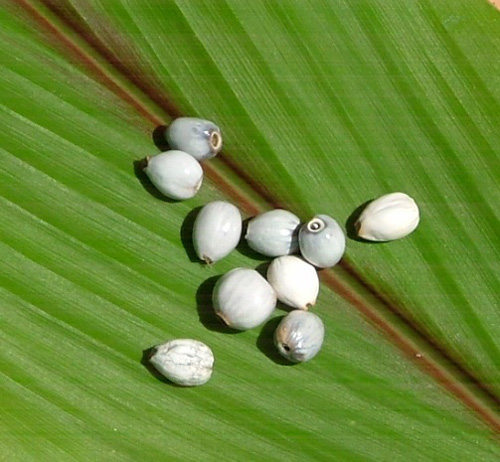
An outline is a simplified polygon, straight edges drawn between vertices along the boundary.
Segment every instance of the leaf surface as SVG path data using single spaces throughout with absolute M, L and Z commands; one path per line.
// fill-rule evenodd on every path
M 354 274 L 339 266 L 331 274 L 377 308 L 365 282 L 392 301 L 398 316 L 382 315 L 408 340 L 431 350 L 441 369 L 468 373 L 491 390 L 488 400 L 479 388 L 478 399 L 490 407 L 498 387 L 498 290 L 495 275 L 498 268 L 498 130 L 498 65 L 490 60 L 499 49 L 498 14 L 486 4 L 452 6 L 452 1 L 401 6 L 395 2 L 297 2 L 112 2 L 23 2 L 3 8 L 0 48 L 2 72 L 0 192 L 2 347 L 2 454 L 10 460 L 328 460 L 359 461 L 496 460 L 498 448 L 489 428 L 405 354 L 325 282 L 315 310 L 326 323 L 327 337 L 321 354 L 310 363 L 289 367 L 277 363 L 271 340 L 275 319 L 262 329 L 230 335 L 215 318 L 209 304 L 214 278 L 236 266 L 256 267 L 261 263 L 243 247 L 209 269 L 194 261 L 188 232 L 194 209 L 216 198 L 237 201 L 247 213 L 277 204 L 306 218 L 317 212 L 331 213 L 343 224 L 358 205 L 383 193 L 400 189 L 415 197 L 423 212 L 420 228 L 406 240 L 374 246 L 349 239 L 347 261 L 357 270 Z M 201 192 L 191 201 L 175 203 L 158 199 L 133 162 L 158 152 L 151 135 L 158 125 L 179 114 L 199 115 L 217 121 L 225 133 L 225 153 L 206 166 L 207 178 Z M 211 382 L 197 389 L 175 388 L 155 378 L 141 362 L 144 349 L 178 336 L 196 338 L 213 347 L 217 366 Z

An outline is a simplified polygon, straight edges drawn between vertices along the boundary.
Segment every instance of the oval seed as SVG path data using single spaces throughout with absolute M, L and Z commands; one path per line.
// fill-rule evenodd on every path
M 274 342 L 280 354 L 291 362 L 305 362 L 310 360 L 320 351 L 324 338 L 324 327 L 323 323 L 319 317 L 313 313 L 299 310 L 294 310 L 282 319 L 277 328 L 274 335 Z
M 205 205 L 197 216 L 193 226 L 193 242 L 196 253 L 199 258 L 209 264 L 213 263 L 228 255 L 231 251 L 235 249 L 241 237 L 242 221 L 241 215 L 238 208 L 228 202 L 222 201 L 215 201 Z
M 256 327 L 266 321 L 272 313 L 275 308 L 277 300 L 273 289 L 269 283 L 255 270 L 243 268 L 237 268 L 228 272 L 218 280 L 214 288 L 213 297 L 213 302 L 216 313 L 229 326 L 235 329 L 244 330 Z
M 168 379 L 174 383 L 185 386 L 197 386 L 206 383 L 210 378 L 212 374 L 214 362 L 214 357 L 211 349 L 206 345 L 199 341 L 191 339 L 176 339 L 156 346 L 153 354 L 149 360 L 158 371 Z
M 300 258 L 295 256 L 288 255 L 275 258 L 271 263 L 267 272 L 267 279 L 275 291 L 278 298 L 281 302 L 298 309 L 306 310 L 315 304 L 319 290 L 319 281 L 317 273 L 314 267 Z
M 298 251 L 298 247 L 297 234 L 300 221 L 298 217 L 292 213 L 286 210 L 276 209 L 258 215 L 249 221 L 245 238 L 252 249 L 263 255 L 274 257 L 295 253 Z
M 315 216 L 309 222 L 302 226 L 299 232 L 299 245 L 302 256 L 310 263 L 320 268 L 332 267 L 339 262 L 343 255 L 345 250 L 345 237 L 341 228 L 335 220 L 328 215 L 320 214 Z
M 418 206 L 412 198 L 404 193 L 397 192 L 382 196 L 369 203 L 359 217 L 355 225 L 359 237 L 367 240 L 376 241 L 389 241 L 405 237 L 417 228 L 420 219 Z
M 179 200 L 188 199 L 196 195 L 202 184 L 203 180 L 203 171 L 201 166 L 198 161 L 188 154 L 182 151 L 176 150 L 172 150 L 153 156 L 147 158 L 147 164 L 144 171 L 150 180 L 157 189 L 166 196 L 172 199 Z
M 217 155 L 222 149 L 222 136 L 219 127 L 211 121 L 192 117 L 181 117 L 174 120 L 166 130 L 166 138 L 169 145 L 172 149 L 178 149 L 186 152 L 191 155 L 199 161 L 203 161 L 211 158 Z

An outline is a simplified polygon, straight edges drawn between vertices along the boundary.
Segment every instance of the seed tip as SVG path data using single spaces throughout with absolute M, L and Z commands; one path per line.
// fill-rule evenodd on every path
M 151 157 L 152 156 L 147 156 L 139 161 L 138 162 L 138 168 L 144 170 L 148 167 Z
M 357 234 L 359 235 L 359 234 L 361 230 L 361 223 L 359 220 L 355 222 L 354 227 Z
M 202 259 L 205 263 L 208 266 L 212 266 L 214 262 L 212 259 L 205 255 L 204 256 L 203 254 Z

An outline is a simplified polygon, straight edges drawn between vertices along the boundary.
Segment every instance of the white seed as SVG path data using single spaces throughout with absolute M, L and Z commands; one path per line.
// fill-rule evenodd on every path
M 181 200 L 192 198 L 198 191 L 202 185 L 203 177 L 203 171 L 201 166 L 198 161 L 188 154 L 182 151 L 172 150 L 147 158 L 148 163 L 144 170 L 150 180 L 157 189 L 166 196 L 172 199 Z
M 299 310 L 294 310 L 282 319 L 277 328 L 274 335 L 274 342 L 280 354 L 292 362 L 305 362 L 310 360 L 320 351 L 324 338 L 324 327 L 323 323 L 319 317 L 313 313 Z
M 242 223 L 241 215 L 237 207 L 230 203 L 223 201 L 215 201 L 205 205 L 196 217 L 193 227 L 193 243 L 196 253 L 200 259 L 210 264 L 215 262 L 228 255 L 231 251 L 235 249 L 241 237 Z
M 270 284 L 255 270 L 243 268 L 235 268 L 227 273 L 218 280 L 214 288 L 213 297 L 213 304 L 217 315 L 222 318 L 227 325 L 235 329 L 244 330 L 259 326 L 261 324 L 269 318 L 276 306 L 276 295 Z
M 343 255 L 345 250 L 345 237 L 341 228 L 335 220 L 327 215 L 320 214 L 314 216 L 310 221 L 302 226 L 299 233 L 299 245 L 302 256 L 310 263 L 320 268 L 332 267 L 339 262 Z
M 214 362 L 214 357 L 211 349 L 206 345 L 200 341 L 189 339 L 176 339 L 159 345 L 155 347 L 154 353 L 149 360 L 158 371 L 168 379 L 174 383 L 185 386 L 197 386 L 206 383 L 210 378 L 212 374 Z
M 276 258 L 271 262 L 267 272 L 267 279 L 276 292 L 278 298 L 281 302 L 298 309 L 306 310 L 315 304 L 319 290 L 319 281 L 317 273 L 314 267 L 299 257 L 287 255 Z
M 419 211 L 418 207 L 413 199 L 404 193 L 396 192 L 379 197 L 370 203 L 363 211 L 357 221 L 355 226 L 359 237 L 367 240 L 376 241 L 388 241 L 402 238 L 414 231 L 419 222 Z
M 297 234 L 300 223 L 300 219 L 292 213 L 286 210 L 276 209 L 258 215 L 249 221 L 245 238 L 252 249 L 263 255 L 274 257 L 296 253 L 298 249 Z
M 178 149 L 186 152 L 200 161 L 206 160 L 211 158 L 221 151 L 222 147 L 222 136 L 219 127 L 211 121 L 198 118 L 188 117 L 181 117 L 174 120 L 166 130 L 166 138 L 169 145 L 172 149 Z

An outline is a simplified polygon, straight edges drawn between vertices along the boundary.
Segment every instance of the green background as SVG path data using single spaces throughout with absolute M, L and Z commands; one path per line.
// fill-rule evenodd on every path
M 0 458 L 11 461 L 122 460 L 237 461 L 498 461 L 500 316 L 499 312 L 500 138 L 500 13 L 485 1 L 308 0 L 187 0 L 183 1 L 135 0 L 3 1 L 0 8 L 0 327 Z M 311 363 L 286 367 L 277 358 L 270 339 L 281 310 L 261 329 L 231 334 L 216 320 L 209 302 L 214 278 L 237 266 L 254 268 L 264 263 L 243 246 L 210 268 L 194 260 L 189 235 L 194 209 L 219 198 L 239 205 L 245 218 L 277 206 L 289 209 L 305 221 L 316 213 L 329 213 L 344 226 L 355 209 L 368 200 L 392 191 L 405 191 L 419 203 L 422 219 L 417 231 L 404 240 L 374 245 L 349 239 L 344 263 L 322 274 L 323 282 L 315 312 L 323 318 L 327 333 L 322 351 Z M 224 154 L 204 165 L 206 180 L 197 197 L 181 203 L 159 199 L 133 162 L 159 152 L 157 129 L 181 114 L 212 119 L 224 130 Z M 201 388 L 183 389 L 158 380 L 144 365 L 143 352 L 155 344 L 179 337 L 197 338 L 212 347 L 217 362 L 212 380 Z

